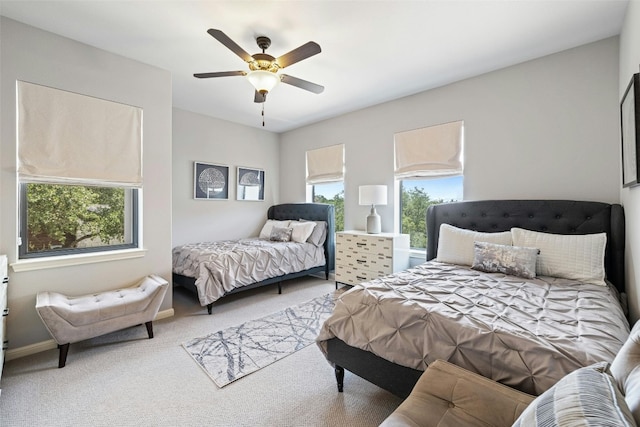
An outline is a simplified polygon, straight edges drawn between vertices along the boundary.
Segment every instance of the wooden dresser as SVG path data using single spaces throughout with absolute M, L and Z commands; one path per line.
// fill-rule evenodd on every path
M 350 285 L 354 285 L 409 268 L 409 248 L 410 236 L 406 234 L 387 233 L 369 234 L 364 231 L 351 230 L 336 233 L 336 246 L 335 275 L 336 283 L 342 283 Z

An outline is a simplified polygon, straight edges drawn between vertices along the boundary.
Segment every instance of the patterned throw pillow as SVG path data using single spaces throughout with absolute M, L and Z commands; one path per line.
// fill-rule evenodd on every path
M 534 248 L 511 246 L 481 242 L 475 242 L 474 247 L 474 261 L 472 267 L 474 269 L 486 272 L 497 272 L 509 275 L 532 279 L 536 277 L 536 263 L 539 250 Z
M 513 425 L 515 427 L 543 426 L 548 427 L 560 426 L 564 427 L 587 426 L 612 427 L 634 427 L 636 424 L 626 403 L 614 380 L 609 373 L 608 364 L 603 361 L 590 366 L 576 370 L 564 377 L 550 389 L 539 396 L 527 407 Z
M 291 228 L 273 227 L 271 231 L 270 238 L 271 241 L 290 242 L 293 229 Z

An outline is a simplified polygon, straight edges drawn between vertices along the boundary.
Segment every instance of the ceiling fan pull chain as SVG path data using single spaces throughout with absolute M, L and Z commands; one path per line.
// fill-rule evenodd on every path
M 262 103 L 262 114 L 261 112 L 262 118 L 262 124 L 263 128 L 265 126 L 264 115 L 264 104 L 266 103 Z

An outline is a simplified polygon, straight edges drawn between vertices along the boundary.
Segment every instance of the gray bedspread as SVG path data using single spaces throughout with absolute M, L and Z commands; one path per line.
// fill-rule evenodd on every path
M 324 248 L 309 243 L 277 242 L 255 238 L 232 240 L 186 244 L 173 248 L 173 273 L 195 278 L 200 302 L 203 306 L 212 303 L 231 290 L 268 279 L 291 273 L 302 271 L 325 264 Z
M 545 277 L 529 280 L 497 273 L 486 273 L 455 265 L 431 261 L 411 269 L 362 284 L 347 291 L 338 299 L 334 312 L 324 324 L 317 340 L 321 349 L 326 353 L 326 340 L 336 337 L 350 345 L 373 353 L 399 365 L 421 370 L 437 359 L 445 360 L 525 392 L 536 395 L 548 389 L 567 373 L 599 361 L 611 361 L 628 336 L 630 328 L 612 287 L 576 283 L 569 280 Z

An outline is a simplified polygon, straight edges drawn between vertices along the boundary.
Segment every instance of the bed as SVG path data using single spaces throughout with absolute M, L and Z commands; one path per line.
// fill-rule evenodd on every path
M 567 372 L 600 360 L 610 361 L 628 336 L 629 326 L 621 301 L 624 296 L 624 214 L 621 205 L 592 202 L 554 200 L 501 200 L 461 202 L 430 206 L 427 213 L 427 262 L 410 269 L 355 286 L 341 296 L 332 315 L 324 324 L 318 338 L 318 345 L 334 368 L 339 391 L 343 390 L 345 369 L 401 397 L 406 397 L 425 368 L 436 359 L 443 359 L 525 392 L 536 395 L 546 390 Z M 607 281 L 578 284 L 576 280 L 538 275 L 534 278 L 524 278 L 498 272 L 485 272 L 463 265 L 441 262 L 438 250 L 441 230 L 464 233 L 479 232 L 497 235 L 517 228 L 523 236 L 554 237 L 548 233 L 564 235 L 558 238 L 592 242 L 597 237 L 602 245 L 600 259 L 604 258 L 602 277 Z M 541 263 L 534 258 L 534 270 Z M 600 238 L 605 232 L 606 244 Z M 553 248 L 564 248 L 564 243 Z
M 196 291 L 201 305 L 207 307 L 207 311 L 211 315 L 213 303 L 226 295 L 276 283 L 281 294 L 281 282 L 316 273 L 323 273 L 328 281 L 330 272 L 334 267 L 334 206 L 326 204 L 306 203 L 290 203 L 271 206 L 267 211 L 268 223 L 275 223 L 279 221 L 316 222 L 316 227 L 326 227 L 326 237 L 313 243 L 271 241 L 268 235 L 264 238 L 253 238 L 213 242 L 201 242 L 178 246 L 173 249 L 173 283 Z

